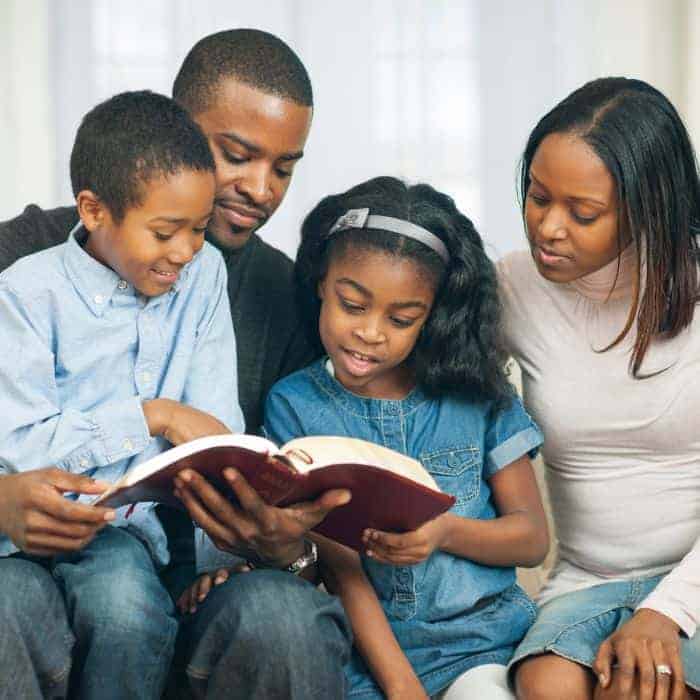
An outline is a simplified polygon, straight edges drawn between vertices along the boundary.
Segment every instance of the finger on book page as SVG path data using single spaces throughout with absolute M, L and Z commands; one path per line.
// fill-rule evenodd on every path
M 78 475 L 56 468 L 50 468 L 46 470 L 44 481 L 50 484 L 58 490 L 64 492 L 69 492 L 93 495 L 98 495 L 104 492 L 110 485 L 109 483 L 95 480 L 85 475 Z
M 49 487 L 41 494 L 37 496 L 36 505 L 41 510 L 59 520 L 74 522 L 92 523 L 96 524 L 115 520 L 116 514 L 113 509 L 99 506 L 94 506 L 67 499 Z

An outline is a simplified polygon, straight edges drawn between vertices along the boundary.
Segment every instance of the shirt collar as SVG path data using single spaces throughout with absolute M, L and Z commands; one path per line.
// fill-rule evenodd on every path
M 142 296 L 130 283 L 123 279 L 113 270 L 91 256 L 83 247 L 88 235 L 80 220 L 69 234 L 64 261 L 69 278 L 83 301 L 97 317 L 101 317 L 109 306 L 114 294 L 120 294 L 138 297 Z M 177 293 L 189 273 L 190 263 L 181 270 L 178 279 L 167 293 L 148 299 L 144 298 L 149 306 L 157 305 L 170 295 Z

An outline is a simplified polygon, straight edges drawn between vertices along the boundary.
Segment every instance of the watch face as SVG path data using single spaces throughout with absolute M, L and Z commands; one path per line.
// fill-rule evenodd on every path
M 305 553 L 295 561 L 290 564 L 286 570 L 292 573 L 298 573 L 312 564 L 316 563 L 318 557 L 316 544 L 312 541 L 308 540 L 304 540 L 305 544 Z

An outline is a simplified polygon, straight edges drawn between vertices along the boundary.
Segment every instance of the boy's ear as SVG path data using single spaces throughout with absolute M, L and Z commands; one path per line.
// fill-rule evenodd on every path
M 109 213 L 106 207 L 95 193 L 89 190 L 81 190 L 76 197 L 76 202 L 79 216 L 83 224 L 88 231 L 92 233 L 101 227 Z

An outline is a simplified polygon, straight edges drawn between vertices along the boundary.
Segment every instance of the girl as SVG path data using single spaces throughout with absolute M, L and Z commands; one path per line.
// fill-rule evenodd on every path
M 508 345 L 522 367 L 525 402 L 548 436 L 544 456 L 559 544 L 559 560 L 544 591 L 539 618 L 515 654 L 517 691 L 521 698 L 638 698 L 660 700 L 700 696 L 700 635 L 695 633 L 700 616 L 700 442 L 698 438 L 700 326 L 695 314 L 698 297 L 698 235 L 700 222 L 700 185 L 692 146 L 678 114 L 666 98 L 645 82 L 609 77 L 583 85 L 542 118 L 529 137 L 522 163 L 523 212 L 531 251 L 511 255 L 500 264 Z
M 534 605 L 515 583 L 515 565 L 536 566 L 546 555 L 548 539 L 545 519 L 530 461 L 543 438 L 512 392 L 504 370 L 495 271 L 471 222 L 457 210 L 451 199 L 426 185 L 408 186 L 393 178 L 383 176 L 322 200 L 304 222 L 296 269 L 302 304 L 328 356 L 274 385 L 266 405 L 265 432 L 278 443 L 303 435 L 347 435 L 373 441 L 419 459 L 444 490 L 458 497 L 452 511 L 407 534 L 366 531 L 364 556 L 325 540 L 319 545 L 326 586 L 340 595 L 355 633 L 356 652 L 348 670 L 350 698 L 422 698 L 439 693 L 458 681 L 445 697 L 461 697 L 458 678 L 476 666 L 503 667 L 534 618 Z M 470 697 L 510 697 L 505 689 L 493 689 Z

